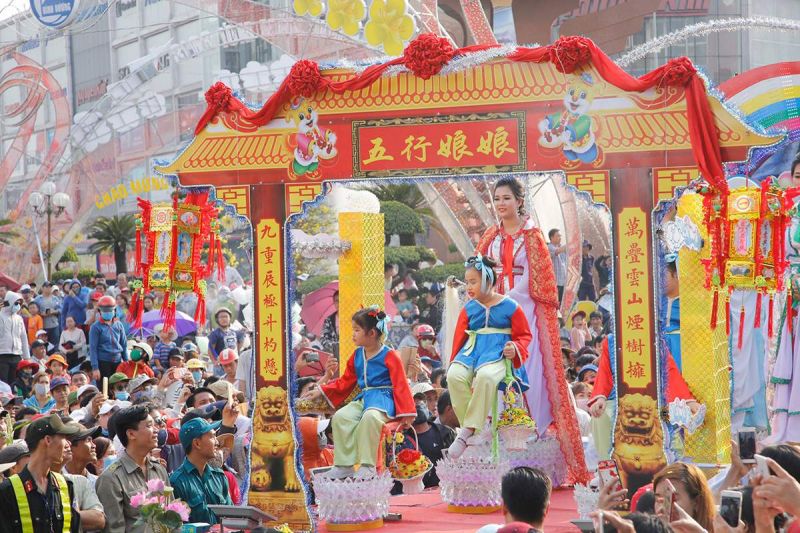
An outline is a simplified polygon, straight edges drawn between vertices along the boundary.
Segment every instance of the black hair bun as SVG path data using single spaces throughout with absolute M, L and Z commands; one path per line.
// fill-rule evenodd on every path
M 387 315 L 386 314 L 384 311 L 378 311 L 376 315 L 376 317 L 379 321 L 385 319 Z
M 493 269 L 497 266 L 497 262 L 492 258 L 487 256 L 483 256 L 482 258 L 483 264 Z

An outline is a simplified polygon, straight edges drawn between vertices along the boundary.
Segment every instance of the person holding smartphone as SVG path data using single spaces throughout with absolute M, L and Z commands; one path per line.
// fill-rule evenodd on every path
M 668 522 L 681 518 L 681 510 L 707 531 L 713 531 L 713 520 L 716 513 L 714 498 L 704 474 L 696 465 L 677 462 L 664 468 L 653 477 L 653 489 L 656 495 L 655 513 Z
M 49 342 L 54 345 L 60 345 L 59 340 L 61 331 L 60 324 L 60 311 L 61 303 L 60 299 L 53 294 L 53 284 L 49 281 L 45 281 L 42 288 L 42 294 L 34 300 L 37 304 L 43 317 L 43 326 L 47 333 Z

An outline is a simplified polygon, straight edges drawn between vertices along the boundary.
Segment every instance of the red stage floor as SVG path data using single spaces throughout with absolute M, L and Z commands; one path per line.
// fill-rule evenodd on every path
M 458 532 L 468 532 L 473 533 L 482 526 L 491 523 L 503 523 L 503 518 L 500 512 L 486 515 L 477 515 L 455 514 L 446 511 L 447 507 L 441 500 L 437 489 L 425 492 L 419 495 L 391 497 L 389 511 L 402 514 L 402 520 L 398 522 L 387 522 L 384 527 L 374 531 L 399 533 L 406 531 L 420 533 Z M 553 492 L 544 530 L 548 532 L 575 532 L 579 530 L 569 521 L 578 517 L 576 506 L 571 490 L 557 490 Z M 327 529 L 323 523 L 318 529 L 327 533 Z

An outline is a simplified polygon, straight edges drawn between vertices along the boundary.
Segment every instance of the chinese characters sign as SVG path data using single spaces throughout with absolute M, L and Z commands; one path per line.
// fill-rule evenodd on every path
M 620 303 L 621 317 L 620 324 L 621 340 L 619 344 L 621 355 L 621 362 L 618 366 L 620 380 L 626 383 L 629 388 L 642 389 L 647 388 L 653 380 L 651 331 L 652 327 L 650 314 L 651 292 L 647 253 L 649 237 L 647 215 L 640 207 L 626 207 L 619 213 L 617 227 L 620 256 Z
M 258 282 L 259 330 L 259 374 L 267 384 L 277 382 L 284 376 L 284 332 L 281 303 L 282 299 L 281 291 L 283 286 L 281 264 L 281 231 L 279 222 L 274 219 L 261 219 L 258 224 L 257 230 L 258 270 Z
M 412 172 L 418 175 L 459 173 L 470 170 L 491 169 L 497 171 L 518 171 L 526 169 L 525 120 L 524 112 L 438 116 L 383 120 L 353 121 L 353 153 L 354 173 L 355 177 L 402 175 Z

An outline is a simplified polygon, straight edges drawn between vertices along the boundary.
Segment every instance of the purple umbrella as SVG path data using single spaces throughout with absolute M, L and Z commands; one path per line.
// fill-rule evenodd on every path
M 192 317 L 180 311 L 176 311 L 176 322 L 175 326 L 178 336 L 183 336 L 193 332 L 197 331 L 197 325 Z M 155 331 L 156 326 L 163 323 L 160 310 L 156 309 L 142 314 L 142 330 L 149 332 Z

